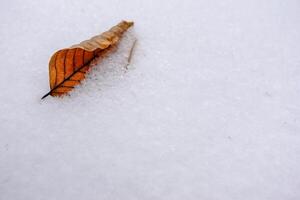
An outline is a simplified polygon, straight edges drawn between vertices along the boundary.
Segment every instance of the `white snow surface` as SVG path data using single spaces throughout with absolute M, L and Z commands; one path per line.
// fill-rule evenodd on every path
M 154 0 L 149 1 L 127 0 L 63 0 L 2 0 L 0 6 L 0 67 L 0 200 L 154 200 L 296 200 L 300 199 L 300 0 L 172 0 L 168 1 Z M 57 49 L 65 48 L 105 31 L 123 19 L 135 21 L 135 27 L 124 38 L 118 51 L 96 66 L 86 82 L 75 90 L 69 97 L 39 99 L 49 90 L 48 75 L 48 60 Z M 134 34 L 138 40 L 129 69 L 124 71 L 127 53 Z

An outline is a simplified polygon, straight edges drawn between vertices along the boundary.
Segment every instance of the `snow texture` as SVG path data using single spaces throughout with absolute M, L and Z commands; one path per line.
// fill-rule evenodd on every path
M 183 200 L 300 200 L 300 0 L 172 0 L 168 1 L 154 0 L 149 1 L 127 0 L 76 0 L 2 0 L 0 10 L 0 67 L 0 200 L 117 200 Z M 105 31 L 123 19 L 135 21 L 135 26 L 124 38 L 118 51 L 95 67 L 84 84 L 76 89 L 69 97 L 39 99 L 49 90 L 48 75 L 48 60 L 57 49 L 65 48 Z M 135 36 L 138 40 L 129 69 L 125 70 L 127 51 Z

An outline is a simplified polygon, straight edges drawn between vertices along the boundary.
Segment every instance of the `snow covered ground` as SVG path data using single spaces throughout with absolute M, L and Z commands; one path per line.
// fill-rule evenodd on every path
M 176 200 L 300 200 L 300 0 L 185 0 L 156 1 L 120 0 L 66 0 L 62 1 L 48 0 L 3 0 L 0 4 L 0 67 L 0 200 L 118 200 Z M 65 99 L 48 97 L 41 102 L 40 98 L 48 91 L 48 60 L 56 50 L 70 46 L 106 30 L 123 19 L 135 21 L 134 31 L 138 41 L 129 71 L 120 70 L 124 61 L 124 51 L 103 62 L 86 83 Z

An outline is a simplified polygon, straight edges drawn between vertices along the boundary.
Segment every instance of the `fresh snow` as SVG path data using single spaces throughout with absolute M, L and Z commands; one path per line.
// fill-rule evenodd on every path
M 300 0 L 172 0 L 168 1 L 154 0 L 149 1 L 127 0 L 60 0 L 10 0 L 1 2 L 0 13 L 0 62 L 0 200 L 178 200 L 300 200 Z M 48 60 L 57 49 L 65 48 L 105 31 L 123 19 L 135 21 L 135 26 L 124 37 L 117 52 L 95 66 L 87 80 L 68 97 L 39 99 L 49 90 L 48 75 Z M 137 41 L 131 63 L 125 71 L 128 53 L 135 36 Z

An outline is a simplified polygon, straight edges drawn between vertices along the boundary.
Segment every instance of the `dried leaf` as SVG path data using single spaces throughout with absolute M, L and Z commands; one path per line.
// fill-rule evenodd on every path
M 133 22 L 122 21 L 117 25 L 113 27 L 108 31 L 103 33 L 88 40 L 81 42 L 80 44 L 74 45 L 69 48 L 63 49 L 56 52 L 51 58 L 49 64 L 49 68 L 50 92 L 43 96 L 42 99 L 49 95 L 54 96 L 61 96 L 69 92 L 84 79 L 86 74 L 90 68 L 91 64 L 94 60 L 105 56 L 115 49 L 116 46 L 125 31 L 133 25 Z

